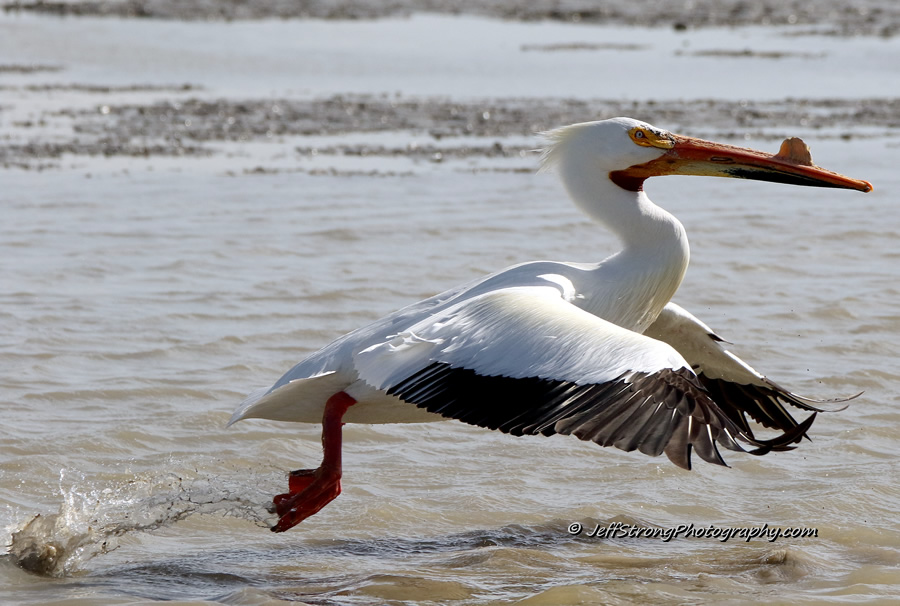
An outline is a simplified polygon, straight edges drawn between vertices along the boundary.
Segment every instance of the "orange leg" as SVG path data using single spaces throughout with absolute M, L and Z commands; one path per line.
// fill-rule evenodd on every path
M 326 404 L 323 419 L 322 439 L 324 450 L 323 463 L 316 469 L 298 470 L 291 472 L 289 479 L 289 492 L 274 497 L 275 511 L 280 518 L 278 522 L 271 530 L 275 532 L 284 532 L 319 511 L 341 493 L 341 468 L 342 418 L 348 408 L 357 402 L 342 390 L 330 397 Z

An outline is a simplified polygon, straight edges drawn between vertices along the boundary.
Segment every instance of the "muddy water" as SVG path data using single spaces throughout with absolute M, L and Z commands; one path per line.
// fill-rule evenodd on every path
M 355 49 L 346 36 L 354 24 L 304 21 L 222 24 L 6 17 L 0 19 L 0 519 L 9 553 L 0 557 L 0 603 L 126 604 L 162 600 L 235 604 L 889 603 L 900 590 L 896 424 L 899 315 L 895 39 L 784 36 L 791 29 L 710 30 L 676 38 L 675 31 L 416 17 L 355 25 L 379 44 Z M 288 534 L 273 536 L 266 500 L 284 488 L 285 472 L 320 459 L 317 427 L 249 421 L 226 430 L 223 424 L 246 391 L 271 383 L 302 356 L 349 330 L 407 303 L 500 267 L 531 258 L 595 261 L 615 250 L 614 241 L 567 202 L 553 175 L 536 175 L 532 127 L 627 113 L 688 133 L 773 149 L 784 135 L 802 135 L 820 164 L 873 182 L 871 194 L 673 177 L 648 184 L 649 195 L 682 219 L 691 238 L 692 264 L 677 300 L 735 343 L 735 350 L 778 381 L 814 397 L 865 393 L 845 411 L 821 416 L 799 451 L 759 458 L 729 454 L 730 470 L 698 463 L 691 473 L 666 462 L 567 439 L 513 438 L 453 423 L 345 428 L 345 494 Z M 478 49 L 419 44 L 414 57 L 409 40 L 462 40 L 474 27 Z M 595 529 L 646 529 L 646 536 L 593 536 Z M 812 529 L 814 537 L 775 536 L 785 528 Z M 316 62 L 293 52 L 316 41 Z M 626 79 L 620 65 L 649 67 Z M 246 54 L 232 40 L 253 41 Z

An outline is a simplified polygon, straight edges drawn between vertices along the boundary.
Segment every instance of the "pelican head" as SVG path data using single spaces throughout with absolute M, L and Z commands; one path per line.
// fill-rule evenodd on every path
M 558 166 L 563 174 L 572 170 L 606 174 L 619 188 L 630 191 L 641 191 L 645 180 L 650 177 L 671 174 L 713 176 L 759 180 L 799 185 L 850 189 L 867 192 L 873 188 L 867 181 L 853 179 L 814 165 L 807 146 L 799 138 L 790 138 L 784 141 L 778 153 L 774 154 L 675 134 L 634 119 L 620 117 L 601 121 L 576 124 L 544 133 L 550 144 L 542 154 L 542 167 Z
M 670 148 L 671 134 L 646 123 L 628 117 L 620 117 L 599 121 L 578 123 L 542 133 L 548 144 L 543 151 L 541 159 L 542 169 L 556 168 L 564 170 L 571 165 L 588 164 L 592 172 L 609 173 L 657 160 Z

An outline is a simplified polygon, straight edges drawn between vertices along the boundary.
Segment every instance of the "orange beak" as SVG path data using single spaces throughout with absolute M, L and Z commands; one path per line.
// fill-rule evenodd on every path
M 865 192 L 872 191 L 872 186 L 869 182 L 850 178 L 814 165 L 807 147 L 800 139 L 790 138 L 784 141 L 779 152 L 773 155 L 754 150 L 677 135 L 671 135 L 671 145 L 660 158 L 648 162 L 610 173 L 610 178 L 619 186 L 632 191 L 639 191 L 645 179 L 649 177 L 674 174 L 729 177 L 808 186 L 850 189 Z

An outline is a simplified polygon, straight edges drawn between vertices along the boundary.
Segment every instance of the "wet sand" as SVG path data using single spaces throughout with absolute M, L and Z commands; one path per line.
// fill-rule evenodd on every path
M 5 135 L 0 141 L 0 166 L 43 169 L 59 167 L 63 158 L 220 158 L 238 153 L 234 145 L 267 144 L 279 156 L 395 158 L 432 162 L 470 158 L 526 158 L 525 162 L 504 169 L 524 168 L 538 132 L 566 123 L 628 114 L 685 133 L 736 140 L 778 140 L 792 135 L 850 139 L 882 136 L 900 127 L 900 101 L 877 83 L 893 61 L 891 40 L 828 38 L 828 45 L 795 38 L 806 30 L 794 23 L 787 27 L 749 28 L 720 35 L 717 29 L 690 31 L 629 30 L 557 23 L 536 24 L 450 16 L 376 21 L 360 29 L 346 21 L 247 22 L 226 24 L 198 23 L 176 24 L 165 19 L 198 19 L 216 9 L 232 20 L 282 14 L 296 3 L 192 3 L 147 1 L 139 4 L 126 2 L 29 4 L 29 11 L 59 11 L 75 15 L 142 15 L 160 18 L 153 20 L 84 17 L 67 23 L 11 9 L 0 22 L 10 40 L 0 72 Z M 892 18 L 891 5 L 854 5 L 852 19 L 829 3 L 814 3 L 800 22 L 852 24 L 864 17 L 888 27 Z M 735 15 L 729 25 L 765 21 L 754 12 L 768 6 L 721 2 L 709 6 L 698 2 L 691 14 Z M 408 4 L 311 3 L 309 17 L 329 8 L 361 11 L 368 6 L 378 18 L 406 13 Z M 537 19 L 542 5 L 547 18 L 560 17 L 544 4 L 491 3 L 495 16 L 517 15 L 520 20 Z M 246 51 L 230 57 L 233 65 L 214 60 L 207 49 L 225 46 L 230 35 L 246 41 Z M 329 40 L 348 40 L 356 35 L 372 56 L 348 62 L 346 42 L 330 46 Z M 608 10 L 632 26 L 643 23 L 631 2 Z M 44 44 L 27 53 L 30 30 L 33 37 L 60 38 L 61 51 Z M 429 9 L 478 14 L 476 4 L 436 4 Z M 263 162 L 224 170 L 271 172 L 288 168 Z M 470 31 L 487 42 L 473 50 L 456 49 Z M 409 58 L 406 74 L 395 53 L 413 52 L 431 39 L 433 46 Z M 150 52 L 127 41 L 157 38 L 169 41 Z M 354 167 L 354 171 L 400 174 L 406 167 Z M 71 37 L 79 24 L 99 34 L 97 38 Z M 774 15 L 793 6 L 773 3 L 769 12 Z M 401 48 L 393 51 L 387 39 L 400 40 Z M 615 23 L 596 14 L 591 23 Z M 674 17 L 658 10 L 656 20 Z M 853 72 L 857 80 L 834 75 Z M 695 78 L 701 70 L 716 77 Z M 258 81 L 243 78 L 259 72 Z M 627 81 L 638 73 L 634 88 Z
M 893 36 L 900 32 L 900 6 L 890 0 L 819 0 L 812 2 L 801 0 L 692 0 L 688 2 L 632 2 L 624 1 L 599 3 L 586 0 L 507 0 L 503 2 L 483 2 L 476 0 L 351 0 L 298 2 L 291 0 L 257 0 L 249 2 L 234 0 L 211 2 L 168 0 L 134 0 L 54 2 L 41 0 L 36 2 L 5 2 L 3 6 L 6 11 L 25 11 L 65 16 L 109 16 L 188 20 L 230 20 L 275 18 L 364 19 L 405 16 L 417 13 L 462 14 L 526 21 L 546 20 L 649 27 L 667 26 L 679 29 L 752 25 L 825 25 L 825 29 L 810 33 Z
M 78 90 L 96 93 L 98 106 L 90 109 L 68 109 L 43 112 L 35 121 L 15 123 L 23 138 L 28 138 L 29 128 L 52 121 L 66 134 L 61 142 L 0 143 L 0 164 L 9 167 L 47 166 L 47 161 L 57 160 L 64 154 L 92 156 L 206 156 L 224 153 L 213 144 L 220 142 L 264 142 L 286 137 L 319 137 L 361 133 L 410 133 L 430 140 L 424 144 L 393 146 L 348 142 L 294 148 L 298 155 L 401 156 L 437 161 L 452 157 L 522 157 L 535 146 L 500 142 L 441 145 L 442 139 L 531 137 L 556 125 L 623 115 L 639 115 L 652 123 L 666 124 L 671 130 L 702 131 L 703 136 L 781 140 L 799 130 L 816 133 L 816 138 L 852 138 L 882 136 L 882 128 L 900 128 L 900 99 L 793 99 L 764 102 L 702 99 L 676 105 L 648 101 L 514 98 L 471 101 L 442 98 L 410 99 L 400 96 L 346 95 L 307 100 L 286 99 L 204 100 L 191 97 L 148 104 L 103 104 L 104 93 L 127 91 L 166 91 L 166 87 L 89 87 L 44 85 L 26 88 L 30 91 Z M 194 90 L 194 86 L 173 87 L 177 92 Z
M 63 69 L 60 65 L 39 65 L 35 64 L 27 65 L 5 64 L 0 64 L 0 74 L 28 74 L 42 72 L 57 72 Z

